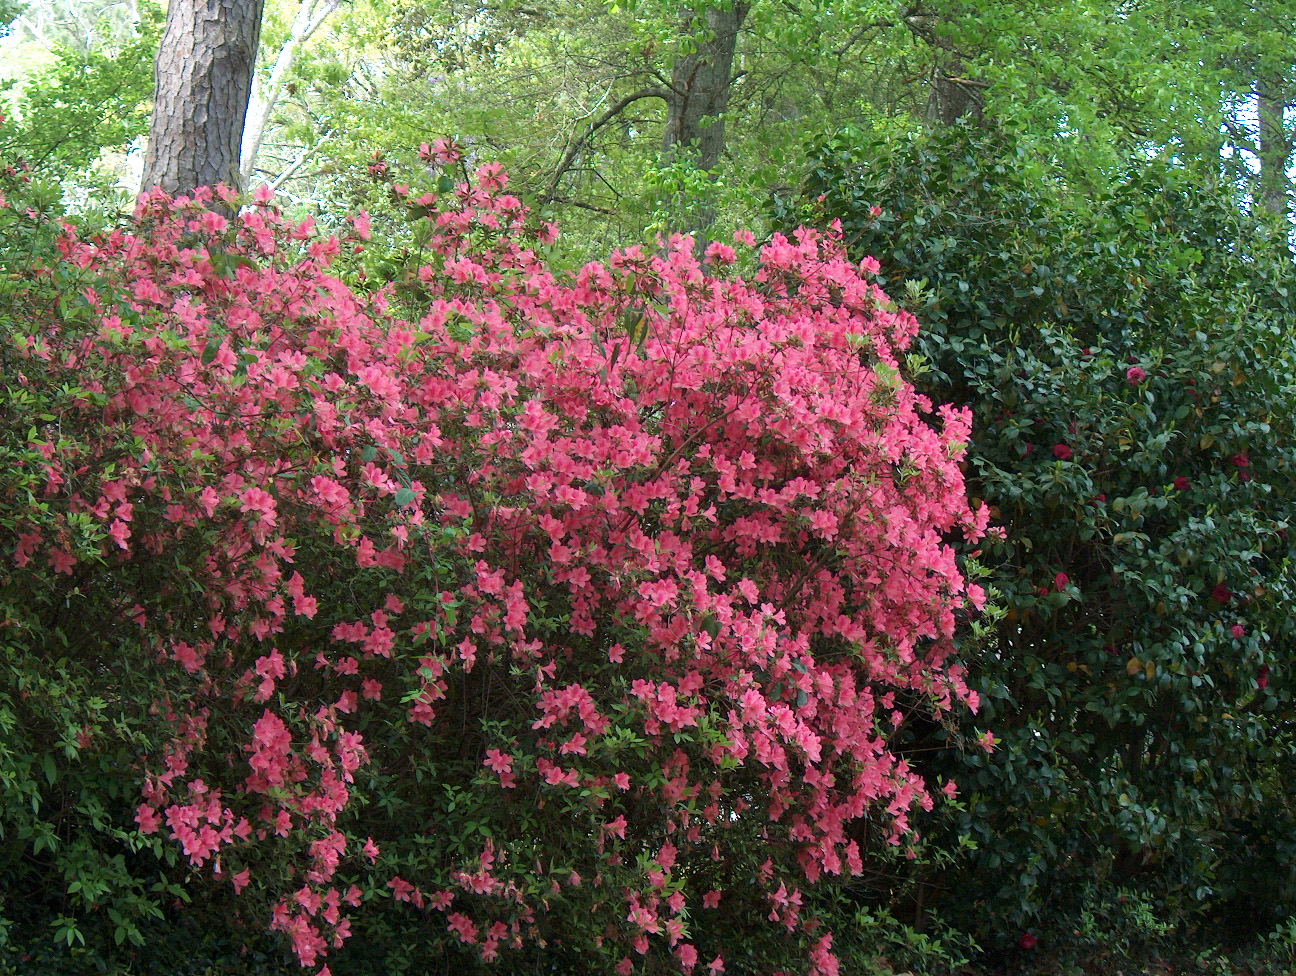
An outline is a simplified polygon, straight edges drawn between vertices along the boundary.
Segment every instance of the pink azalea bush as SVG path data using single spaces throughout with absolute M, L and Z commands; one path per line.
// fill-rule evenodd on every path
M 683 238 L 656 254 L 634 247 L 560 280 L 529 246 L 556 229 L 531 230 L 499 167 L 487 165 L 441 200 L 418 198 L 430 229 L 419 316 L 400 318 L 386 289 L 368 295 L 345 285 L 330 266 L 371 234 L 363 214 L 340 240 L 287 220 L 266 195 L 232 222 L 192 200 L 145 194 L 129 228 L 93 237 L 66 227 L 59 248 L 83 280 L 75 314 L 48 314 L 19 341 L 18 381 L 63 391 L 61 414 L 32 428 L 39 503 L 4 497 L 16 541 L 5 550 L 7 587 L 72 584 L 103 608 L 114 640 L 87 644 L 111 684 L 115 647 L 141 647 L 157 672 L 150 708 L 172 728 L 168 742 L 139 759 L 135 829 L 177 845 L 192 869 L 234 890 L 256 916 L 287 936 L 302 966 L 345 968 L 348 936 L 378 918 L 486 963 L 548 945 L 606 959 L 607 968 L 732 972 L 755 931 L 820 974 L 835 973 L 834 933 L 807 895 L 817 881 L 860 874 L 882 846 L 907 843 L 910 810 L 934 802 L 927 783 L 888 749 L 888 737 L 912 717 L 977 703 L 950 659 L 956 618 L 983 595 L 964 582 L 945 535 L 983 533 L 986 513 L 968 509 L 959 464 L 969 432 L 967 412 L 933 407 L 902 378 L 896 358 L 917 330 L 845 255 L 837 237 L 806 231 L 761 247 L 750 279 L 731 270 L 753 241 L 711 245 L 701 263 Z

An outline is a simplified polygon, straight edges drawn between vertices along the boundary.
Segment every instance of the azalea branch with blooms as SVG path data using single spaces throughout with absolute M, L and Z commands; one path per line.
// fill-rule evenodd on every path
M 423 306 L 415 320 L 396 315 L 391 291 L 348 288 L 332 265 L 372 234 L 362 213 L 340 241 L 286 219 L 266 193 L 228 222 L 206 200 L 144 195 L 129 227 L 97 236 L 64 229 L 61 253 L 84 278 L 77 322 L 50 313 L 18 341 L 25 379 L 63 392 L 58 425 L 33 430 L 42 510 L 21 523 L 3 575 L 7 588 L 71 578 L 154 663 L 157 709 L 174 729 L 169 744 L 139 761 L 138 832 L 177 843 L 191 866 L 231 885 L 289 939 L 302 966 L 344 967 L 351 926 L 400 912 L 486 963 L 535 946 L 562 946 L 624 972 L 739 964 L 754 932 L 822 975 L 836 971 L 832 931 L 808 909 L 802 890 L 829 877 L 860 874 L 877 838 L 906 843 L 911 809 L 934 802 L 922 777 L 888 749 L 887 733 L 917 701 L 933 715 L 977 701 L 951 657 L 955 620 L 984 596 L 962 580 L 947 534 L 982 535 L 987 512 L 968 508 L 959 464 L 969 433 L 967 412 L 931 405 L 903 379 L 898 359 L 918 327 L 871 283 L 877 264 L 849 262 L 837 234 L 803 231 L 760 248 L 750 279 L 735 275 L 736 248 L 713 242 L 700 262 L 689 240 L 675 237 L 656 253 L 634 247 L 559 279 L 533 249 L 557 228 L 533 228 L 496 164 L 440 195 L 403 193 L 427 231 L 429 261 L 414 273 Z M 110 665 L 114 648 L 86 633 L 87 647 Z M 450 165 L 458 150 L 441 143 L 426 156 Z

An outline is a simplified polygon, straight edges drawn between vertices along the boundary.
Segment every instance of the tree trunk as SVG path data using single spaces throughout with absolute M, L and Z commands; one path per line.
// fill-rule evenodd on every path
M 931 125 L 950 125 L 962 118 L 969 118 L 980 122 L 983 113 L 982 82 L 965 77 L 965 65 L 959 57 L 938 47 L 935 51 L 936 59 L 932 70 L 926 112 L 927 122 Z
M 156 63 L 154 112 L 143 174 L 143 187 L 161 186 L 167 193 L 180 194 L 222 183 L 240 189 L 240 146 L 250 96 L 265 0 L 172 0 Z
M 733 66 L 738 34 L 750 9 L 749 2 L 734 2 L 730 8 L 709 7 L 702 16 L 705 25 L 694 50 L 677 58 L 672 69 L 670 89 L 667 93 L 667 117 L 663 141 L 663 155 L 667 162 L 685 159 L 695 169 L 710 172 L 719 165 L 725 142 L 725 115 L 733 79 Z M 705 231 L 715 220 L 715 206 L 705 200 L 690 221 L 683 211 L 686 202 L 677 199 L 672 207 L 678 212 L 678 230 Z M 690 26 L 696 21 L 692 12 L 685 11 Z
M 1256 85 L 1259 129 L 1258 150 L 1260 165 L 1258 203 L 1267 212 L 1287 220 L 1289 216 L 1292 184 L 1287 171 L 1294 142 L 1285 125 L 1285 110 L 1287 106 L 1289 88 L 1281 77 L 1261 76 Z
M 942 18 L 918 4 L 906 11 L 904 20 L 911 33 L 930 47 L 932 54 L 932 66 L 930 71 L 928 97 L 924 115 L 928 125 L 950 125 L 962 118 L 982 120 L 985 82 L 968 77 L 965 64 L 960 53 L 949 36 L 941 30 Z

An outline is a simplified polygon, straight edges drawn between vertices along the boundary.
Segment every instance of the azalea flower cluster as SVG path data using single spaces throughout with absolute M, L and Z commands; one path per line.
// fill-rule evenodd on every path
M 755 904 L 762 923 L 801 937 L 812 972 L 836 972 L 832 937 L 809 913 L 802 889 L 828 875 L 861 873 L 870 843 L 904 842 L 911 808 L 933 804 L 926 785 L 886 740 L 914 712 L 977 704 L 950 656 L 957 615 L 984 600 L 962 577 L 946 536 L 983 534 L 987 512 L 968 508 L 959 465 L 970 430 L 967 413 L 930 404 L 904 381 L 897 360 L 918 327 L 871 283 L 875 264 L 849 262 L 837 237 L 808 231 L 755 248 L 749 234 L 695 256 L 692 241 L 677 237 L 655 252 L 632 247 L 565 279 L 553 275 L 529 244 L 557 231 L 535 229 L 496 165 L 439 199 L 403 191 L 431 225 L 426 262 L 410 277 L 423 302 L 416 318 L 397 315 L 392 292 L 358 293 L 330 270 L 338 255 L 373 233 L 361 214 L 341 241 L 286 219 L 266 194 L 231 222 L 195 200 L 146 193 L 129 228 L 94 238 L 67 227 L 61 250 L 90 280 L 82 295 L 89 327 L 52 319 L 22 347 L 30 367 L 82 391 L 43 455 L 44 513 L 22 531 L 14 571 L 113 581 L 110 595 L 166 675 L 157 706 L 174 711 L 175 739 L 142 767 L 138 829 L 171 836 L 193 864 L 275 900 L 268 922 L 291 939 L 302 965 L 318 965 L 350 935 L 351 915 L 376 898 L 440 918 L 439 931 L 489 960 L 543 938 L 547 917 L 582 897 L 594 944 L 627 973 L 651 958 L 722 973 L 728 945 L 698 919 L 723 901 Z M 453 822 L 378 826 L 354 817 L 367 769 L 406 776 L 409 755 L 467 762 L 477 790 L 573 829 L 561 850 L 499 821 L 435 863 L 386 857 L 408 833 L 455 831 Z M 750 873 L 733 851 L 755 837 L 762 847 Z M 754 255 L 752 277 L 734 273 L 743 255 Z

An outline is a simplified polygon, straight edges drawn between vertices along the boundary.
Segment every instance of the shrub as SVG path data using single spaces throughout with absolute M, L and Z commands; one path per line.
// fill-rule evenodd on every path
M 806 210 L 823 223 L 836 218 L 855 256 L 877 255 L 881 279 L 929 324 L 914 345 L 929 367 L 918 383 L 929 395 L 973 410 L 968 485 L 1007 536 L 985 541 L 983 557 L 1005 613 L 990 640 L 964 648 L 975 660 L 975 686 L 1000 747 L 990 756 L 953 748 L 966 733 L 933 725 L 909 744 L 925 769 L 958 778 L 967 810 L 950 823 L 943 846 L 953 852 L 960 836 L 977 844 L 963 871 L 926 874 L 927 906 L 960 920 L 986 943 L 1020 957 L 1023 932 L 1043 949 L 1115 945 L 1083 892 L 1124 887 L 1145 911 L 1138 927 L 1147 932 L 1225 909 L 1233 899 L 1261 932 L 1292 905 L 1290 801 L 1281 786 L 1291 774 L 1291 569 L 1293 312 L 1289 257 L 1278 236 L 1245 216 L 1229 196 L 1197 187 L 1173 162 L 1143 159 L 1096 199 L 1077 200 L 1002 134 L 959 132 L 907 141 L 858 145 L 847 135 L 824 143 L 806 188 Z
M 6 627 L 30 648 L 33 671 L 55 642 L 75 661 L 85 687 L 134 721 L 166 727 L 116 764 L 142 785 L 132 826 L 115 823 L 120 842 L 182 860 L 201 879 L 185 890 L 287 935 L 301 964 L 387 969 L 575 959 L 607 969 L 764 971 L 794 962 L 835 973 L 834 931 L 805 893 L 820 878 L 860 873 L 864 858 L 909 838 L 911 810 L 933 804 L 927 783 L 887 743 L 913 717 L 977 704 L 949 655 L 957 615 L 982 594 L 964 583 L 944 534 L 980 535 L 986 516 L 968 510 L 958 465 L 969 433 L 964 412 L 932 406 L 899 375 L 897 358 L 917 329 L 843 254 L 836 238 L 808 231 L 766 245 L 750 281 L 730 273 L 734 249 L 715 243 L 701 265 L 683 238 L 655 256 L 633 248 L 558 281 L 531 250 L 525 212 L 493 165 L 436 200 L 413 200 L 430 225 L 429 260 L 415 275 L 427 302 L 417 322 L 393 317 L 387 290 L 358 294 L 329 271 L 340 251 L 370 237 L 361 213 L 342 242 L 287 220 L 265 195 L 231 222 L 196 201 L 146 194 L 126 229 L 90 236 L 68 227 L 57 246 L 82 277 L 73 291 L 47 266 L 29 277 L 60 299 L 11 336 L 9 377 L 48 404 L 38 418 L 10 416 L 9 441 L 27 452 L 22 483 L 0 495 L 13 536 L 0 586 L 7 607 L 39 593 Z M 95 754 L 104 732 L 93 724 L 66 742 L 67 763 Z

